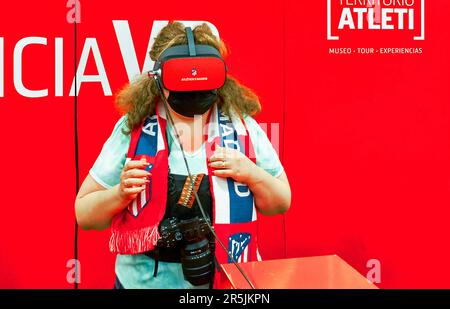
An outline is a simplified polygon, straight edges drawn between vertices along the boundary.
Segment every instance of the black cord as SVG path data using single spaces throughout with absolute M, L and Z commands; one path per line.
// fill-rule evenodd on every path
M 206 222 L 208 227 L 215 238 L 220 245 L 227 254 L 230 259 L 253 290 L 255 287 L 250 280 L 241 267 L 237 263 L 231 254 L 223 243 L 217 235 L 212 227 L 208 216 L 205 212 L 200 199 L 198 196 L 197 192 L 194 188 L 194 183 L 193 179 L 185 154 L 184 149 L 182 144 L 177 130 L 167 105 L 168 105 L 159 79 L 157 75 L 153 76 L 155 80 L 166 111 L 167 117 L 169 119 L 170 123 L 174 130 L 176 138 L 180 146 L 184 161 L 190 181 L 192 190 L 194 192 L 198 205 L 203 217 Z
M 74 105 L 74 136 L 75 158 L 75 168 L 76 190 L 76 195 L 78 194 L 79 188 L 79 162 L 78 139 L 78 120 L 77 113 L 78 109 L 77 94 L 78 89 L 77 80 L 77 32 L 77 5 L 75 0 L 75 11 L 74 34 L 74 68 L 75 74 L 74 80 L 75 84 Z M 78 289 L 79 270 L 78 267 L 78 223 L 75 217 L 74 232 L 74 250 L 75 272 L 74 289 Z

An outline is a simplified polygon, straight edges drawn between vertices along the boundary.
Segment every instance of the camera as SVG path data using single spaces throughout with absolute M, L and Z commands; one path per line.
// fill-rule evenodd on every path
M 205 219 L 197 217 L 191 219 L 181 220 L 173 216 L 162 221 L 160 225 L 160 238 L 157 246 L 167 248 L 179 248 L 180 252 L 182 268 L 185 279 L 195 286 L 205 284 L 210 282 L 212 276 L 214 252 L 214 240 L 211 232 Z

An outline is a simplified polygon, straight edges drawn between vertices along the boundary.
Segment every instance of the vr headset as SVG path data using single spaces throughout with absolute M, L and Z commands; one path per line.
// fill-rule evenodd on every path
M 207 45 L 196 45 L 194 39 L 193 33 L 190 27 L 185 28 L 187 36 L 188 45 L 180 45 L 171 47 L 167 49 L 160 55 L 159 60 L 155 62 L 153 70 L 149 74 L 158 76 L 163 85 L 167 90 L 179 92 L 211 90 L 221 88 L 224 84 L 226 79 L 227 67 L 218 50 L 211 46 Z

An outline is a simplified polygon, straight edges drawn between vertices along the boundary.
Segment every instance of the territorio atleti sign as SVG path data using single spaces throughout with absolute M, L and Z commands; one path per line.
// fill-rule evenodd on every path
M 403 38 L 407 37 L 414 41 L 425 40 L 425 0 L 327 0 L 327 40 L 335 41 L 350 37 L 357 32 L 364 32 L 364 35 L 370 35 L 376 32 L 384 32 L 395 33 Z

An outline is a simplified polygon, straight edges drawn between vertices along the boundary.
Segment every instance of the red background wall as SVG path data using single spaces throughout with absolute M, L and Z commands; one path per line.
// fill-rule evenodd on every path
M 116 91 L 128 80 L 111 20 L 128 20 L 139 61 L 142 66 L 153 20 L 183 19 L 188 20 L 207 20 L 215 24 L 232 52 L 228 60 L 230 72 L 260 95 L 264 111 L 256 119 L 261 122 L 279 122 L 281 130 L 280 156 L 290 179 L 293 194 L 292 207 L 286 215 L 264 219 L 261 225 L 262 257 L 269 258 L 338 254 L 363 274 L 367 273 L 366 261 L 377 258 L 381 264 L 381 288 L 445 288 L 450 272 L 446 266 L 449 257 L 446 222 L 448 217 L 450 175 L 449 62 L 449 34 L 446 30 L 446 13 L 450 9 L 448 1 L 427 1 L 426 22 L 427 38 L 424 42 L 403 41 L 393 34 L 373 35 L 355 34 L 334 42 L 326 41 L 326 1 L 280 1 L 272 3 L 235 0 L 214 4 L 209 1 L 198 1 L 193 5 L 183 1 L 172 1 L 170 6 L 141 0 L 132 0 L 128 6 L 107 5 L 92 1 L 81 1 L 81 23 L 77 25 L 77 60 L 87 37 L 96 38 L 112 90 Z M 2 211 L 0 218 L 0 287 L 37 288 L 68 288 L 66 262 L 73 257 L 75 179 L 73 115 L 73 97 L 68 96 L 74 72 L 74 40 L 73 25 L 66 22 L 66 1 L 46 1 L 19 4 L 11 1 L 0 5 L 0 36 L 5 40 L 5 95 L 0 101 L 2 148 L 0 155 L 0 191 Z M 113 106 L 113 96 L 104 96 L 100 83 L 82 84 L 78 100 L 80 177 L 84 179 L 119 117 Z M 109 232 L 79 231 L 79 258 L 81 265 L 81 288 L 110 288 L 113 282 L 114 258 L 107 248 Z M 13 50 L 17 41 L 28 36 L 42 36 L 48 39 L 48 46 L 28 46 L 24 53 L 23 72 L 25 85 L 32 89 L 49 88 L 49 97 L 33 99 L 25 98 L 16 93 L 13 84 Z M 328 54 L 328 47 L 353 46 L 363 47 L 418 46 L 424 49 L 423 55 L 405 55 L 337 56 Z M 64 97 L 54 97 L 54 37 L 64 37 Z M 97 74 L 91 54 L 86 74 Z

